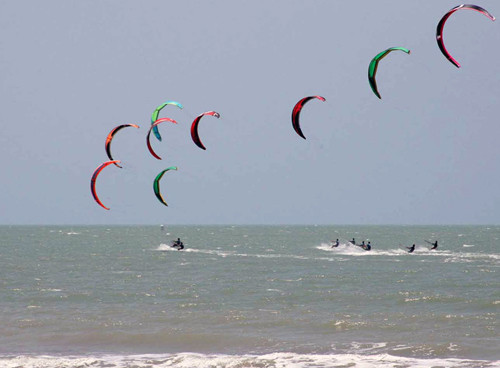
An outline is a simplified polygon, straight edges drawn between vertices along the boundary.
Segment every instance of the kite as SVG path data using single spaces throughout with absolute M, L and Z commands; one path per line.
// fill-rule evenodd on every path
M 196 117 L 191 126 L 191 136 L 195 144 L 199 147 L 204 150 L 206 150 L 205 146 L 204 146 L 199 137 L 198 132 L 198 126 L 199 122 L 203 116 L 208 115 L 215 116 L 213 117 L 220 118 L 220 114 L 214 111 L 209 111 L 201 114 L 197 117 Z
M 369 65 L 368 72 L 368 79 L 372 90 L 379 99 L 382 99 L 378 91 L 377 85 L 375 77 L 377 72 L 378 66 L 379 61 L 389 54 L 390 52 L 398 50 L 410 54 L 410 50 L 402 47 L 393 47 L 381 52 L 375 56 L 372 60 Z
M 167 121 L 177 124 L 178 123 L 174 120 L 169 118 L 161 118 L 157 120 L 156 120 L 154 124 L 152 125 L 151 126 L 149 130 L 146 138 L 147 146 L 151 154 L 156 158 L 160 160 L 161 160 L 161 156 L 160 158 L 154 151 L 150 143 L 150 135 L 151 131 L 155 128 L 157 129 L 157 126 L 161 123 Z
M 309 96 L 304 98 L 297 102 L 293 109 L 291 118 L 292 120 L 292 125 L 296 133 L 304 139 L 306 139 L 301 130 L 300 125 L 299 117 L 302 109 L 305 104 L 310 100 L 315 98 L 320 100 L 324 102 L 326 100 L 324 97 L 320 96 Z
M 446 13 L 439 22 L 437 26 L 436 35 L 437 42 L 440 49 L 444 56 L 453 64 L 458 68 L 460 68 L 460 63 L 452 57 L 450 53 L 447 50 L 444 45 L 443 38 L 443 29 L 446 22 L 449 17 L 456 11 L 462 9 L 469 9 L 477 11 L 483 14 L 493 21 L 495 20 L 495 17 L 493 16 L 487 11 L 481 7 L 475 5 L 469 4 L 463 4 L 453 8 Z
M 105 162 L 98 167 L 94 172 L 92 176 L 90 186 L 91 184 L 91 192 L 96 202 L 105 209 L 109 211 L 109 208 L 103 205 L 99 198 L 98 198 L 95 187 L 96 183 L 96 180 L 101 171 L 106 167 L 111 164 L 116 164 L 121 162 L 118 160 L 111 160 L 113 161 L 109 161 Z
M 106 139 L 105 145 L 105 149 L 108 157 L 112 162 L 114 160 L 111 154 L 111 143 L 114 136 L 118 131 L 126 127 L 130 127 L 139 128 L 139 126 L 135 124 L 124 124 L 116 127 L 109 133 Z M 115 164 L 117 167 L 122 168 L 122 166 L 121 166 L 116 163 Z
M 151 121 L 151 125 L 153 125 L 158 119 L 159 114 L 160 112 L 165 106 L 170 105 L 174 105 L 181 109 L 183 109 L 183 105 L 178 102 L 174 101 L 167 101 L 156 108 L 155 110 L 152 114 Z M 161 136 L 157 127 L 154 127 L 153 130 L 154 134 L 159 141 L 163 140 L 162 139 Z
M 168 206 L 160 192 L 159 182 L 165 173 L 166 172 L 170 170 L 178 170 L 178 168 L 174 166 L 170 167 L 169 167 L 158 174 L 155 179 L 153 185 L 153 189 L 155 194 L 159 201 L 165 205 L 166 206 Z

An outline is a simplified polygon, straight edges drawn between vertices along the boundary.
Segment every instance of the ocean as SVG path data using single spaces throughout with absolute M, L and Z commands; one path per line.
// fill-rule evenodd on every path
M 499 270 L 500 260 L 500 226 L 157 226 L 0 226 L 0 367 L 12 368 L 77 367 L 351 367 L 500 367 L 500 344 L 497 315 L 500 305 Z M 354 237 L 357 242 L 371 241 L 371 252 L 346 243 Z M 179 236 L 186 248 L 179 252 L 169 246 Z M 439 240 L 439 247 L 432 251 L 427 241 Z M 416 250 L 410 254 L 405 247 L 416 243 Z M 340 245 L 332 249 L 330 241 L 339 238 Z

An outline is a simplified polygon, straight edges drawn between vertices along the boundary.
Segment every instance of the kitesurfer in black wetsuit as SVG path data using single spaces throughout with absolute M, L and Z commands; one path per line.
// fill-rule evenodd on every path
M 365 241 L 361 241 L 363 242 L 357 246 L 361 247 L 364 250 L 368 251 L 371 250 L 371 245 L 369 241 L 368 244 L 365 244 Z
M 412 253 L 415 249 L 415 245 L 414 243 L 411 247 L 407 247 L 405 248 L 409 249 L 408 253 Z
M 355 238 L 354 238 L 350 241 L 349 242 L 350 244 L 355 245 L 356 245 Z
M 173 247 L 177 249 L 177 250 L 181 250 L 185 248 L 184 247 L 183 243 L 180 239 L 179 237 L 174 243 L 172 246 Z
M 438 242 L 437 239 L 434 243 L 430 243 L 432 244 L 432 248 L 431 246 L 430 250 L 433 250 L 437 248 L 438 246 Z
M 331 247 L 334 248 L 334 247 L 338 247 L 339 245 L 339 239 L 335 239 L 337 240 L 334 242 L 332 240 L 332 244 L 333 243 Z

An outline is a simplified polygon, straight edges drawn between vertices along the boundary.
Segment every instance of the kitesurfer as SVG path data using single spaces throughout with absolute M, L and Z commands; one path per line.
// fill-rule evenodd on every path
M 184 249 L 184 247 L 183 243 L 180 239 L 179 237 L 173 244 L 172 247 L 178 249 L 176 250 L 180 250 Z
M 409 249 L 408 253 L 412 253 L 415 249 L 415 245 L 414 243 L 411 247 L 407 247 L 405 248 Z
M 355 245 L 356 245 L 355 238 L 354 238 L 350 241 L 349 242 L 350 244 Z
M 370 240 L 364 249 L 368 251 L 371 250 L 371 243 Z
M 338 247 L 339 245 L 339 239 L 336 239 L 336 241 L 332 241 L 332 243 L 333 243 L 331 247 L 334 248 L 334 247 Z
M 433 246 L 429 249 L 432 250 L 433 250 L 437 248 L 438 246 L 438 242 L 437 240 L 433 243 L 429 243 Z

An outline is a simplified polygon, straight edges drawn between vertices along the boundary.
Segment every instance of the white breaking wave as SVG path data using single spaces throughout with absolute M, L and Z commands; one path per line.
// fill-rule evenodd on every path
M 321 367 L 325 368 L 336 367 L 381 368 L 387 367 L 424 368 L 438 367 L 461 368 L 481 368 L 498 367 L 499 361 L 473 360 L 466 359 L 442 358 L 423 359 L 402 357 L 385 354 L 364 355 L 358 354 L 322 354 L 273 353 L 260 355 L 235 355 L 213 354 L 180 353 L 176 354 L 120 355 L 86 356 L 0 356 L 0 364 L 6 368 L 63 368 L 78 367 L 157 368 L 169 367 L 190 368 L 196 367 L 203 368 L 240 368 L 244 367 L 303 368 Z

